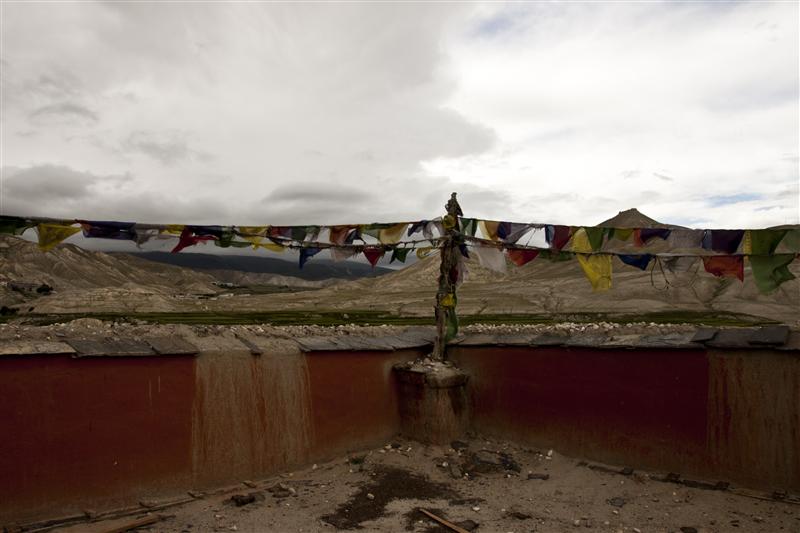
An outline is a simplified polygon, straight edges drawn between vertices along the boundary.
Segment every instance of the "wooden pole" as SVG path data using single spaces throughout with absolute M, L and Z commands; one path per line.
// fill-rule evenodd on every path
M 453 192 L 445 207 L 447 212 L 443 220 L 443 224 L 445 231 L 445 238 L 440 251 L 441 256 L 439 279 L 435 308 L 436 332 L 433 354 L 433 359 L 446 360 L 446 344 L 457 330 L 456 298 L 456 283 L 458 275 L 458 260 L 460 237 L 458 225 L 458 217 L 463 215 L 456 198 L 457 193 Z

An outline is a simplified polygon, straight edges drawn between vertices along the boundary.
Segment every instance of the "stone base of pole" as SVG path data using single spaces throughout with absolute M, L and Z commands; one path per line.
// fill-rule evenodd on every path
M 468 375 L 461 370 L 451 366 L 435 362 L 429 364 L 401 364 L 394 367 L 399 384 L 399 404 L 401 432 L 404 436 L 420 442 L 434 444 L 447 444 L 462 437 L 468 429 L 469 421 L 469 405 L 467 391 Z

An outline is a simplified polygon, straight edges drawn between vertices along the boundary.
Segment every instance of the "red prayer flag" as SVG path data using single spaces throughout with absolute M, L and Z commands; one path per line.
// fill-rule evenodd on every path
M 374 268 L 379 260 L 385 253 L 384 249 L 380 247 L 365 247 L 363 251 L 364 255 L 372 266 Z
M 539 250 L 523 249 L 508 249 L 507 252 L 508 258 L 517 266 L 522 266 L 536 258 L 539 254 Z
M 736 277 L 742 282 L 744 278 L 744 257 L 739 254 L 734 256 L 715 256 L 703 257 L 704 268 L 708 272 L 719 277 Z

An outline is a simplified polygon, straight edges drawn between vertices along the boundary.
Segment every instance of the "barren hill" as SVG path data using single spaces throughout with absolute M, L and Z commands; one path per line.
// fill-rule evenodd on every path
M 53 288 L 57 294 L 45 297 L 60 300 L 78 299 L 95 301 L 105 299 L 115 301 L 120 305 L 124 304 L 127 292 L 161 300 L 178 293 L 216 293 L 212 276 L 177 267 L 155 263 L 130 256 L 122 256 L 85 250 L 70 244 L 63 244 L 46 253 L 41 253 L 36 244 L 16 237 L 0 236 L 0 281 L 3 285 L 0 295 L 0 304 L 7 305 L 20 302 L 38 294 L 25 294 L 25 286 L 35 287 L 45 284 Z M 12 285 L 24 288 L 22 292 L 11 289 Z

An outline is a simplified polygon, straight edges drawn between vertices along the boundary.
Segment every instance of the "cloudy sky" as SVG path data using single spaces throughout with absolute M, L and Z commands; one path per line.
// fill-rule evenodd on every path
M 1 212 L 11 214 L 156 222 L 233 224 L 338 223 L 420 219 L 439 215 L 450 192 L 456 190 L 467 215 L 514 221 L 595 224 L 631 206 L 663 221 L 698 227 L 756 227 L 799 222 L 798 3 L 661 3 L 367 4 L 163 3 L 2 3 L 2 157 Z

